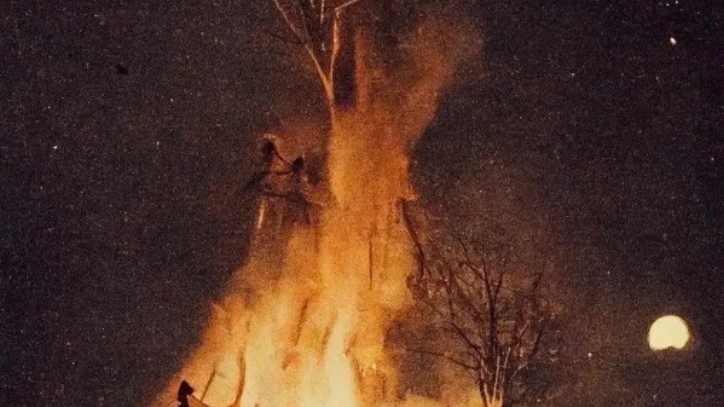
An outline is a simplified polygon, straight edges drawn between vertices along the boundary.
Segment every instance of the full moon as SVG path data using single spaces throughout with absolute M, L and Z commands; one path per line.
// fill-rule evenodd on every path
M 673 315 L 667 315 L 659 318 L 651 325 L 648 336 L 648 342 L 651 349 L 657 351 L 672 348 L 679 350 L 683 348 L 689 340 L 690 335 L 686 322 L 680 317 Z

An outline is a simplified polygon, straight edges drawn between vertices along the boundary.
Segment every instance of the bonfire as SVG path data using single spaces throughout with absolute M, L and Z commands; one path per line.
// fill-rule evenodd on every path
M 416 11 L 414 26 L 392 22 L 386 17 L 400 12 L 392 2 L 349 1 L 345 2 L 322 1 L 284 2 L 273 0 L 273 5 L 293 42 L 300 45 L 316 71 L 329 111 L 328 131 L 322 135 L 326 149 L 321 180 L 312 182 L 305 164 L 309 157 L 296 157 L 291 152 L 295 141 L 284 134 L 260 136 L 265 166 L 248 187 L 259 194 L 259 209 L 249 257 L 229 282 L 224 299 L 212 307 L 212 314 L 201 342 L 151 406 L 166 407 L 176 402 L 177 390 L 183 379 L 194 389 L 189 399 L 211 407 L 369 407 L 401 402 L 406 393 L 398 372 L 401 354 L 388 346 L 388 330 L 410 305 L 412 299 L 406 282 L 416 266 L 414 244 L 401 212 L 404 205 L 417 197 L 409 179 L 409 154 L 437 109 L 438 96 L 457 64 L 476 40 L 444 13 Z

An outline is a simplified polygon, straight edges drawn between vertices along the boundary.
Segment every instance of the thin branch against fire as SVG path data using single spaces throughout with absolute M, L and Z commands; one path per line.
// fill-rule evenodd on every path
M 340 30 L 341 14 L 347 9 L 363 0 L 350 0 L 337 5 L 328 5 L 325 0 L 299 0 L 298 4 L 285 7 L 281 0 L 272 0 L 280 18 L 294 38 L 296 43 L 302 45 L 313 65 L 322 84 L 327 101 L 332 108 L 335 104 L 334 81 L 335 68 L 341 45 Z M 290 14 L 289 7 L 296 15 L 296 19 Z
M 310 41 L 310 38 L 306 38 L 302 34 L 301 30 L 297 26 L 292 20 L 285 9 L 278 0 L 272 0 L 281 18 L 288 29 L 295 38 L 298 43 L 303 45 L 304 48 L 314 66 L 315 69 L 323 86 L 327 100 L 333 104 L 334 98 L 332 75 L 331 77 L 333 63 L 326 69 L 322 66 L 322 62 L 319 55 L 317 55 Z M 309 37 L 309 33 L 305 32 L 306 36 Z
M 446 353 L 435 352 L 423 349 L 409 348 L 404 348 L 405 351 L 410 352 L 431 356 L 442 358 L 452 363 L 462 367 L 466 369 L 478 369 L 480 366 L 473 364 L 455 358 Z

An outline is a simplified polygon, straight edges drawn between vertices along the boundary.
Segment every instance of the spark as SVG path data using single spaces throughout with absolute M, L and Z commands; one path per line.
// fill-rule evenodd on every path
M 670 37 L 669 41 L 672 46 L 673 46 L 677 45 L 677 42 L 675 38 L 674 37 Z

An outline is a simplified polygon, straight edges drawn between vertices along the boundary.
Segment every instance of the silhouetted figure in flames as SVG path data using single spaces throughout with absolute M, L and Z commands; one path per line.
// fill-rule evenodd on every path
M 311 217 L 310 184 L 307 178 L 305 162 L 304 157 L 298 157 L 290 164 L 290 170 L 291 180 L 290 185 L 285 197 L 296 206 L 296 214 L 293 216 L 294 220 L 300 220 L 308 225 L 312 221 Z
M 297 157 L 290 165 L 290 172 L 296 176 L 299 176 L 304 169 L 305 164 L 304 159 L 303 157 Z
M 290 163 L 279 153 L 273 141 L 268 139 L 262 144 L 260 151 L 262 156 L 262 169 L 253 175 L 244 188 L 244 192 L 254 188 L 259 191 L 264 199 L 261 204 L 257 225 L 259 228 L 271 214 L 276 219 L 279 225 L 285 221 L 311 223 L 310 204 L 308 197 L 310 189 L 306 174 L 305 159 L 301 156 L 296 158 Z
M 188 396 L 192 395 L 195 390 L 184 379 L 180 384 L 177 394 L 177 399 L 180 403 L 177 407 L 189 407 Z
M 244 187 L 244 191 L 261 186 L 264 188 L 266 183 L 271 180 L 269 178 L 277 175 L 282 175 L 289 172 L 291 165 L 288 161 L 281 156 L 272 140 L 267 139 L 262 145 L 260 150 L 262 155 L 262 169 L 254 174 Z

